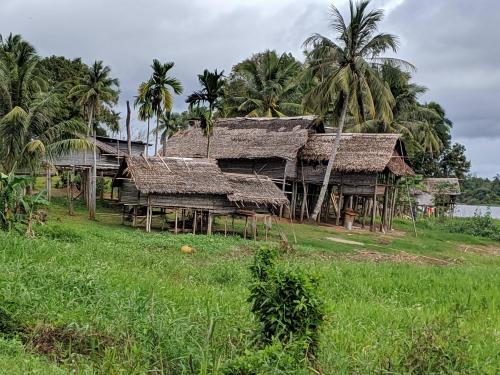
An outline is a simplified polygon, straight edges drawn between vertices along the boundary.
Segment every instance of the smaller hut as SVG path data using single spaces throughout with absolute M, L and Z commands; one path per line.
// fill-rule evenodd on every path
M 460 189 L 459 180 L 456 178 L 424 178 L 421 183 L 421 188 L 415 189 L 411 192 L 414 198 L 417 206 L 421 209 L 424 215 L 432 216 L 433 215 L 438 216 L 452 211 L 457 198 L 460 194 Z
M 255 220 L 259 214 L 269 216 L 275 208 L 288 202 L 281 190 L 267 177 L 255 175 L 242 175 L 222 172 L 215 160 L 198 158 L 147 157 L 142 156 L 129 156 L 124 159 L 113 182 L 113 186 L 119 187 L 119 200 L 127 209 L 125 214 L 130 215 L 134 227 L 141 219 L 145 219 L 146 230 L 151 232 L 153 215 L 165 217 L 167 210 L 173 211 L 175 216 L 174 227 L 175 232 L 189 228 L 195 233 L 204 229 L 204 224 L 207 233 L 211 233 L 214 216 L 238 216 L 251 217 Z M 179 216 L 183 227 L 179 227 Z M 145 210 L 145 216 L 141 215 Z

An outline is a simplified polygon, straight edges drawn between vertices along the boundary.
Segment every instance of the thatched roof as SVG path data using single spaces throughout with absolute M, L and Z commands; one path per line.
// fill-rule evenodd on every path
M 193 194 L 226 195 L 229 201 L 244 204 L 251 203 L 259 205 L 274 205 L 289 204 L 283 192 L 267 177 L 263 176 L 222 173 L 214 159 L 200 159 L 159 157 L 127 156 L 120 168 L 115 180 L 116 186 L 122 178 L 130 177 L 137 189 L 143 193 L 174 194 Z
M 259 205 L 280 205 L 289 203 L 283 192 L 277 187 L 271 179 L 265 176 L 260 176 L 228 173 L 224 173 L 232 191 L 228 196 L 228 198 L 231 202 L 242 203 L 251 203 Z
M 335 160 L 333 170 L 344 172 L 381 172 L 388 168 L 397 175 L 412 175 L 415 173 L 406 164 L 400 155 L 403 151 L 399 140 L 400 134 L 377 134 L 355 133 L 343 133 L 341 137 L 340 147 Z M 311 134 L 300 156 L 304 160 L 309 161 L 326 162 L 329 158 L 336 134 Z
M 459 180 L 456 178 L 425 178 L 421 181 L 424 186 L 423 190 L 428 193 L 435 194 L 458 195 L 460 194 L 460 189 Z
M 304 146 L 307 140 L 309 130 L 314 126 L 315 116 L 303 116 L 301 117 L 267 118 L 250 118 L 252 117 L 221 119 L 217 120 L 210 141 L 210 157 L 216 159 L 237 159 L 242 158 L 251 159 L 276 157 L 291 160 L 295 159 L 299 149 Z M 200 127 L 196 125 L 190 129 L 180 131 L 168 140 L 166 150 L 166 156 L 195 157 L 205 157 L 207 149 L 207 137 L 204 136 Z
M 129 175 L 135 184 L 137 189 L 143 193 L 186 194 L 214 194 L 224 195 L 232 191 L 223 174 L 214 160 L 204 159 L 194 159 L 172 158 L 150 157 L 146 159 L 142 156 L 128 156 L 121 166 L 117 176 L 122 176 Z

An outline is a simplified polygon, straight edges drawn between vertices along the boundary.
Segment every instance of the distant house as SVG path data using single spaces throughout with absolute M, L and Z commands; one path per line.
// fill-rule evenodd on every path
M 51 194 L 52 176 L 52 171 L 70 171 L 81 174 L 81 191 L 86 193 L 83 196 L 86 201 L 91 185 L 89 183 L 91 176 L 91 169 L 93 165 L 93 149 L 85 150 L 74 150 L 67 153 L 51 157 L 45 161 L 46 169 L 46 187 L 49 199 Z M 128 146 L 127 141 L 114 138 L 104 137 L 96 137 L 95 143 L 96 147 L 96 174 L 100 177 L 111 177 L 115 175 L 119 168 L 121 160 L 128 155 Z M 137 155 L 145 153 L 146 143 L 139 141 L 132 141 L 131 144 L 132 155 Z M 88 141 L 93 145 L 94 139 L 89 136 Z
M 424 178 L 421 183 L 422 187 L 419 189 L 413 189 L 412 194 L 418 207 L 420 207 L 425 213 L 430 214 L 434 213 L 437 214 L 439 213 L 433 209 L 439 208 L 447 212 L 452 209 L 456 202 L 457 197 L 460 195 L 460 186 L 458 178 Z
M 313 116 L 278 118 L 237 118 L 217 120 L 210 142 L 209 157 L 216 159 L 221 171 L 251 174 L 257 173 L 268 176 L 280 186 L 291 202 L 289 214 L 292 218 L 299 218 L 309 217 L 317 199 L 335 137 L 332 133 L 325 134 Z M 394 209 L 395 186 L 400 177 L 414 175 L 414 171 L 405 163 L 406 151 L 399 134 L 366 134 L 344 133 L 341 138 L 340 149 L 335 160 L 327 196 L 321 215 L 322 221 L 328 221 L 333 213 L 337 224 L 342 218 L 342 213 L 348 209 L 353 209 L 363 216 L 371 216 L 371 225 L 374 226 L 375 215 L 383 217 L 383 227 L 389 227 Z M 165 154 L 172 157 L 179 156 L 192 158 L 206 156 L 207 152 L 207 139 L 198 125 L 171 136 L 166 146 Z
M 177 231 L 177 215 L 180 210 L 184 221 L 187 214 L 193 222 L 192 227 L 195 233 L 198 222 L 201 228 L 205 217 L 207 232 L 211 232 L 212 220 L 214 216 L 240 215 L 245 216 L 254 216 L 259 213 L 268 214 L 279 206 L 289 204 L 283 193 L 268 177 L 255 175 L 245 175 L 222 172 L 215 160 L 203 158 L 185 158 L 129 156 L 124 158 L 112 185 L 120 188 L 119 201 L 125 206 L 133 209 L 132 223 L 136 224 L 138 212 L 146 209 L 146 230 L 150 231 L 154 210 L 174 209 L 176 216 L 176 222 L 175 227 Z

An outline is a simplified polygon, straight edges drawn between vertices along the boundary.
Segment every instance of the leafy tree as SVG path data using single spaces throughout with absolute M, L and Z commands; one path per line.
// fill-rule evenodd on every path
M 363 122 L 368 118 L 378 118 L 388 123 L 393 119 L 392 109 L 395 103 L 393 95 L 387 83 L 381 79 L 378 69 L 383 66 L 404 67 L 410 68 L 410 64 L 398 59 L 380 57 L 387 50 L 397 51 L 397 37 L 384 33 L 377 33 L 379 24 L 383 17 L 383 10 L 368 10 L 369 1 L 362 1 L 355 4 L 350 0 L 350 19 L 347 24 L 339 10 L 332 4 L 330 26 L 336 34 L 336 39 L 331 39 L 319 34 L 314 34 L 303 43 L 307 47 L 313 47 L 308 53 L 308 68 L 318 80 L 318 84 L 305 98 L 307 107 L 324 116 L 330 114 L 337 123 L 337 133 L 333 144 L 320 193 L 311 218 L 316 221 L 322 206 L 330 178 L 332 167 L 337 154 L 344 125 L 348 114 L 357 122 Z
M 302 114 L 302 109 L 299 87 L 302 69 L 301 64 L 290 53 L 284 53 L 280 56 L 274 51 L 268 50 L 262 53 L 257 54 L 233 67 L 229 80 L 226 95 L 231 115 L 278 117 Z
M 81 142 L 78 138 L 84 126 L 77 120 L 71 119 L 58 119 L 55 114 L 60 105 L 59 97 L 53 92 L 47 92 L 48 85 L 39 66 L 40 61 L 34 48 L 20 36 L 11 34 L 7 39 L 0 38 L 0 137 L 2 141 L 0 145 L 0 168 L 8 172 L 12 171 L 15 167 L 26 167 L 32 170 L 37 169 L 45 155 L 63 152 L 76 147 L 85 147 L 85 142 Z
M 156 129 L 155 150 L 155 156 L 158 152 L 158 143 L 160 120 L 163 115 L 171 111 L 173 107 L 173 97 L 170 89 L 177 95 L 181 94 L 183 90 L 182 85 L 179 80 L 168 75 L 170 70 L 175 66 L 173 62 L 162 63 L 155 58 L 151 67 L 153 71 L 152 77 L 146 82 L 140 85 L 138 95 L 138 99 L 139 103 L 150 103 L 151 107 L 151 112 L 155 114 L 157 119 Z
M 118 88 L 119 84 L 118 80 L 110 77 L 111 70 L 108 66 L 104 66 L 102 61 L 95 61 L 89 73 L 79 79 L 77 84 L 70 90 L 70 96 L 77 98 L 77 103 L 85 108 L 85 112 L 88 118 L 87 135 L 88 137 L 92 131 L 94 141 L 93 150 L 93 161 L 91 187 L 91 193 L 89 205 L 89 218 L 93 220 L 95 217 L 97 169 L 96 152 L 96 137 L 97 133 L 94 124 L 94 116 L 98 116 L 104 108 L 110 108 L 117 103 L 119 94 Z
M 469 172 L 471 164 L 466 158 L 465 153 L 465 146 L 461 144 L 455 143 L 451 147 L 446 149 L 442 155 L 439 161 L 439 165 L 441 170 L 444 177 L 456 177 L 460 179 L 464 179 L 466 174 Z

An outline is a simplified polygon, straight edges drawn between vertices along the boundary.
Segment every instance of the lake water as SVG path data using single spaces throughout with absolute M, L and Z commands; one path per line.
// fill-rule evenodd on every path
M 484 215 L 488 210 L 493 218 L 500 219 L 500 207 L 491 206 L 493 207 L 484 206 L 468 205 L 457 204 L 455 207 L 454 214 L 455 217 L 472 217 L 476 211 L 482 215 Z

